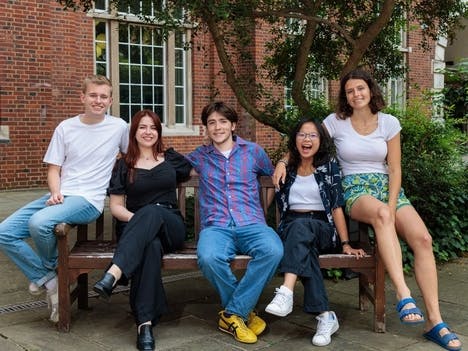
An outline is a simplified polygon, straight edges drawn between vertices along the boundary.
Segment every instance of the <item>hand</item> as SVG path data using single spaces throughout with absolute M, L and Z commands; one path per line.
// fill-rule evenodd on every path
M 349 255 L 353 255 L 357 257 L 358 260 L 360 257 L 364 257 L 366 254 L 364 250 L 362 249 L 353 249 L 349 244 L 345 244 L 344 246 L 343 244 L 343 253 Z
M 60 193 L 51 193 L 50 197 L 49 198 L 46 202 L 46 205 L 50 206 L 59 204 L 63 203 L 64 199 L 64 196 Z
M 280 187 L 280 183 L 282 183 L 284 184 L 286 176 L 286 165 L 282 162 L 278 162 L 275 169 L 274 173 L 272 177 L 272 181 L 276 189 L 279 189 Z

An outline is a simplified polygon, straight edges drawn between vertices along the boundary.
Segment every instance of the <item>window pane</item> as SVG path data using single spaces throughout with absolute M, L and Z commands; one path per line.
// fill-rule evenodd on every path
M 135 45 L 131 45 L 130 48 L 130 62 L 133 63 L 140 63 L 140 47 Z
M 141 67 L 139 66 L 132 65 L 130 69 L 130 80 L 132 84 L 139 84 L 141 81 Z
M 105 3 L 107 1 L 103 0 L 96 0 L 95 3 L 95 9 L 100 10 L 106 10 Z
M 157 104 L 163 104 L 164 99 L 163 101 L 164 96 L 163 95 L 163 91 L 162 87 L 155 87 L 154 92 L 154 103 Z
M 143 27 L 142 30 L 142 39 L 141 44 L 146 45 L 152 45 L 152 32 L 151 28 L 147 27 Z
M 175 82 L 176 86 L 183 86 L 184 84 L 184 70 L 182 69 L 175 69 Z
M 120 64 L 122 65 L 119 65 L 119 69 L 120 83 L 129 83 L 129 65 L 124 64 Z
M 183 105 L 184 101 L 184 89 L 182 88 L 176 88 L 175 91 L 175 96 L 176 104 L 179 105 Z
M 120 87 L 120 102 L 123 103 L 128 103 L 129 101 L 129 87 L 130 86 L 121 84 Z
M 119 62 L 123 63 L 127 63 L 129 62 L 128 57 L 128 45 L 126 44 L 120 44 L 119 47 Z
M 140 104 L 141 102 L 141 87 L 139 86 L 131 86 L 131 103 L 133 104 L 137 103 Z
M 135 44 L 139 44 L 140 42 L 140 28 L 136 26 L 129 26 L 130 36 L 129 38 L 131 43 Z
M 152 48 L 148 46 L 149 47 L 142 47 L 142 64 L 151 64 L 153 63 L 152 56 Z
M 175 53 L 175 63 L 176 67 L 183 67 L 183 60 L 184 58 L 183 53 L 185 53 L 181 50 L 176 50 Z
M 158 47 L 157 47 L 153 49 L 154 56 L 154 60 L 153 64 L 158 65 L 162 65 L 163 63 L 163 49 Z
M 182 106 L 177 106 L 176 109 L 176 123 L 179 124 L 185 123 L 184 112 L 184 107 Z
M 152 78 L 152 70 L 151 66 L 143 66 L 142 69 L 142 75 L 143 83 L 146 84 L 151 84 L 153 83 Z
M 107 76 L 106 68 L 106 64 L 104 63 L 96 63 L 96 74 L 101 75 Z
M 148 104 L 152 104 L 153 102 L 153 91 L 152 87 L 145 86 L 144 88 L 143 86 L 143 103 Z M 152 107 L 151 108 L 152 110 Z
M 154 70 L 154 84 L 159 84 L 159 85 L 163 84 L 163 71 L 162 67 L 155 67 Z
M 119 42 L 127 43 L 128 41 L 128 30 L 129 30 L 128 26 L 124 25 L 119 25 Z

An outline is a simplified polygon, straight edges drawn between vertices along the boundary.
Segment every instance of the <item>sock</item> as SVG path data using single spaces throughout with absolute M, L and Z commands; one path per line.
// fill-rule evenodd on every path
M 57 284 L 57 277 L 55 277 L 51 279 L 44 284 L 47 290 L 52 290 L 56 288 Z
M 140 334 L 140 330 L 143 325 L 150 325 L 152 324 L 151 321 L 146 321 L 148 322 L 143 323 L 139 325 L 138 324 L 137 330 L 138 334 Z
M 290 295 L 294 294 L 293 293 L 293 291 L 287 287 L 283 285 L 281 285 L 279 290 L 283 293 L 284 293 L 289 296 Z

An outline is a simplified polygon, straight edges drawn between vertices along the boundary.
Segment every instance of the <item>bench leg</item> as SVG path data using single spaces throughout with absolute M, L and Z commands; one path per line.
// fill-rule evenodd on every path
M 385 312 L 385 306 L 386 302 L 385 293 L 385 268 L 377 249 L 376 252 L 376 276 L 374 290 L 375 297 L 374 314 L 374 331 L 382 333 L 386 331 Z
M 78 308 L 81 309 L 89 309 L 88 298 L 88 274 L 86 273 L 82 273 L 84 274 L 79 275 L 77 280 L 78 288 L 78 297 L 77 295 L 78 301 Z
M 368 294 L 369 288 L 369 280 L 366 274 L 360 271 L 359 276 L 359 307 L 360 311 L 364 311 L 368 310 L 369 304 L 370 301 L 367 292 Z
M 59 307 L 58 305 L 59 313 L 59 318 L 58 327 L 59 331 L 65 332 L 69 332 L 70 328 L 71 312 L 70 289 L 69 283 L 68 270 L 62 269 L 58 269 L 58 285 Z

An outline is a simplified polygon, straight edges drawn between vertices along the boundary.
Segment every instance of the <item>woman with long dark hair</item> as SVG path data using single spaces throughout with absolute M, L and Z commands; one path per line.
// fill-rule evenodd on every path
M 318 323 L 316 333 L 311 340 L 315 346 L 324 346 L 330 343 L 332 334 L 338 330 L 339 326 L 336 315 L 330 309 L 318 258 L 319 254 L 331 251 L 339 247 L 337 233 L 344 253 L 361 257 L 366 253 L 361 249 L 353 249 L 350 245 L 343 209 L 343 199 L 340 174 L 337 162 L 331 156 L 331 142 L 320 123 L 310 119 L 302 119 L 290 133 L 288 142 L 289 158 L 285 182 L 275 194 L 281 216 L 278 232 L 284 243 L 284 255 L 279 267 L 280 272 L 284 273 L 284 281 L 280 288 L 276 288 L 275 297 L 266 308 L 266 312 L 280 316 L 285 316 L 291 312 L 293 307 L 293 293 L 296 281 L 299 277 L 304 287 L 304 312 L 316 314 Z
M 110 184 L 110 208 L 113 216 L 125 224 L 110 267 L 105 273 L 102 279 L 94 285 L 94 291 L 104 298 L 109 299 L 116 284 L 121 279 L 131 279 L 130 304 L 137 327 L 137 349 L 142 350 L 153 350 L 155 345 L 152 329 L 167 308 L 166 298 L 161 275 L 161 263 L 162 255 L 180 248 L 185 240 L 185 225 L 177 206 L 176 191 L 177 183 L 188 178 L 191 170 L 191 165 L 183 156 L 171 148 L 165 150 L 162 138 L 162 127 L 159 117 L 151 110 L 141 110 L 134 115 L 131 122 L 128 152 L 117 162 Z

